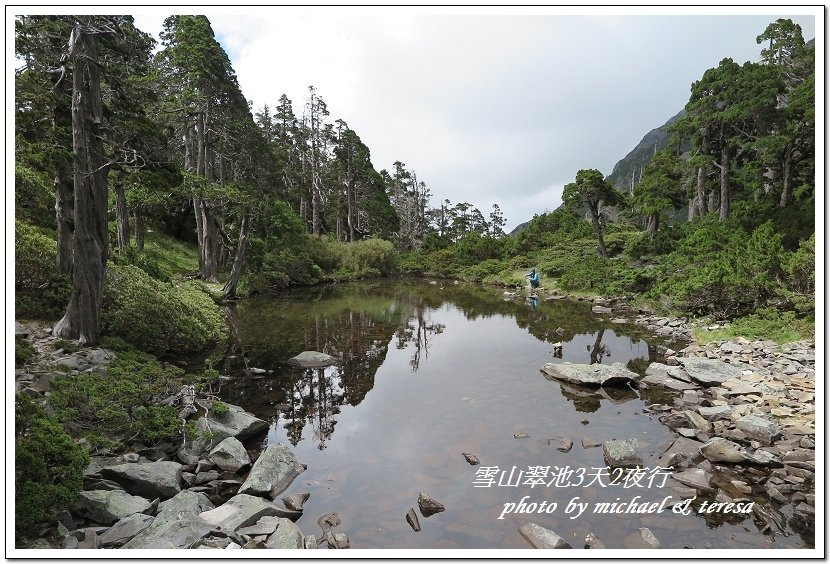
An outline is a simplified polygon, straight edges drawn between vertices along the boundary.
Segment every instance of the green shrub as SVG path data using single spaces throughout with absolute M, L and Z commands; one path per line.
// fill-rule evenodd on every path
M 83 473 L 89 463 L 89 457 L 85 450 L 77 446 L 58 423 L 47 415 L 41 407 L 24 394 L 16 394 L 15 405 L 15 527 L 20 532 L 43 522 L 69 505 L 83 488 Z
M 49 176 L 26 165 L 15 162 L 15 216 L 17 220 L 21 220 L 41 227 L 54 229 L 55 221 L 55 199 L 53 182 Z
M 781 344 L 814 337 L 815 327 L 814 320 L 810 318 L 806 319 L 798 317 L 796 313 L 791 311 L 781 312 L 774 308 L 760 308 L 750 315 L 735 319 L 728 327 L 712 331 L 696 331 L 695 336 L 698 341 L 704 343 L 715 340 L 724 340 L 739 336 L 754 340 L 759 339 L 772 340 Z
M 129 246 L 113 256 L 114 263 L 124 265 L 131 265 L 137 267 L 149 275 L 153 279 L 165 282 L 170 282 L 172 278 L 172 273 L 162 266 L 159 261 L 144 252 L 138 251 L 134 246 Z
M 783 262 L 783 267 L 785 274 L 788 289 L 799 297 L 806 298 L 810 302 L 814 301 L 815 285 L 815 264 L 816 260 L 815 245 L 815 232 L 810 238 L 801 242 L 798 249 L 786 256 Z
M 220 417 L 230 412 L 228 405 L 219 401 L 212 401 L 209 408 L 209 412 L 213 415 Z
M 52 383 L 53 391 L 48 398 L 56 416 L 72 433 L 85 434 L 92 444 L 104 444 L 112 448 L 123 448 L 127 439 L 134 438 L 145 443 L 153 443 L 176 435 L 181 428 L 177 409 L 171 406 L 155 405 L 160 399 L 176 394 L 184 381 L 184 371 L 174 366 L 163 366 L 150 355 L 136 351 L 120 352 L 104 374 L 83 372 L 75 375 L 55 378 Z
M 121 338 L 141 349 L 157 355 L 174 354 L 185 354 L 204 351 L 224 338 L 226 331 L 223 318 L 218 308 L 199 281 L 190 281 L 177 286 L 156 280 L 135 266 L 120 266 L 112 265 L 107 269 L 102 314 L 103 329 L 106 334 Z
M 36 350 L 30 341 L 21 335 L 22 336 L 16 336 L 15 341 L 15 366 L 19 368 L 25 364 L 28 360 L 36 355 Z
M 492 277 L 504 271 L 509 269 L 509 262 L 495 259 L 488 259 L 478 264 L 463 268 L 460 273 L 460 277 L 467 281 L 483 281 L 485 278 Z
M 56 266 L 57 246 L 55 240 L 44 234 L 34 227 L 21 221 L 15 221 L 15 316 L 21 318 L 29 317 L 47 319 L 59 319 L 65 312 L 71 292 L 71 279 L 69 275 L 58 273 Z
M 369 238 L 351 243 L 341 243 L 343 251 L 342 267 L 352 272 L 365 275 L 368 271 L 373 271 L 383 275 L 390 275 L 395 269 L 398 262 L 398 256 L 391 242 L 376 238 Z

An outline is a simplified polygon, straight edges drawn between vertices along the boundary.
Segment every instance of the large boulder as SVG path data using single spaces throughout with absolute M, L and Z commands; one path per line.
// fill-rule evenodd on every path
M 71 512 L 77 515 L 105 525 L 111 525 L 130 515 L 147 512 L 152 508 L 152 502 L 142 497 L 131 495 L 121 490 L 91 490 L 81 492 L 77 497 L 72 505 Z
M 719 360 L 700 357 L 680 357 L 677 359 L 691 379 L 705 386 L 717 386 L 729 379 L 740 377 L 742 373 L 741 368 L 731 365 Z
M 338 364 L 339 360 L 337 358 L 322 352 L 310 351 L 305 351 L 287 361 L 291 364 L 305 368 L 310 368 L 325 367 Z
M 158 507 L 157 518 L 171 519 L 175 519 L 181 516 L 196 516 L 204 512 L 214 508 L 214 505 L 204 493 L 184 490 L 172 498 L 161 502 Z
M 181 515 L 177 517 L 161 518 L 157 517 L 150 525 L 121 547 L 125 549 L 171 549 L 190 548 L 199 540 L 210 534 L 213 529 L 212 525 L 193 515 Z
M 268 445 L 254 464 L 246 480 L 240 488 L 238 493 L 267 497 L 274 499 L 281 493 L 286 490 L 296 477 L 305 470 L 304 466 L 298 462 L 291 450 L 281 443 Z
M 264 516 L 278 516 L 279 508 L 272 503 L 260 497 L 244 494 L 238 494 L 219 507 L 202 513 L 198 516 L 203 520 L 213 526 L 232 531 L 255 524 Z
M 582 385 L 595 386 L 625 386 L 631 383 L 636 384 L 638 375 L 625 367 L 622 363 L 615 363 L 609 366 L 600 364 L 574 364 L 567 362 L 560 363 L 546 363 L 541 370 L 548 379 L 561 380 Z
M 145 529 L 150 526 L 154 519 L 152 515 L 138 514 L 134 514 L 119 521 L 109 529 L 103 532 L 98 539 L 100 544 L 101 548 L 116 548 L 123 545 Z
M 129 493 L 152 499 L 158 498 L 165 499 L 171 498 L 181 491 L 181 478 L 182 468 L 181 464 L 171 461 L 158 461 L 146 463 L 127 463 L 101 469 L 101 476 L 119 483 Z
M 208 459 L 221 469 L 225 471 L 236 472 L 252 463 L 247 451 L 239 440 L 234 437 L 228 437 L 218 444 L 208 455 Z

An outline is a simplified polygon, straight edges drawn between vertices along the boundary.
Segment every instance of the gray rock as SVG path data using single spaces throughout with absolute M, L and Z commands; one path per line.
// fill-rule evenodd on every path
M 117 522 L 100 536 L 99 540 L 101 548 L 113 548 L 120 547 L 145 529 L 150 526 L 154 519 L 151 515 L 134 514 Z
M 314 534 L 306 536 L 304 546 L 305 549 L 318 549 L 318 544 L 316 536 Z
M 691 378 L 685 370 L 677 366 L 672 366 L 665 364 L 653 362 L 646 368 L 645 375 L 666 376 L 685 382 L 690 383 L 692 382 Z
M 702 469 L 698 468 L 693 468 L 672 474 L 673 479 L 683 484 L 701 491 L 708 492 L 713 492 L 716 490 L 709 485 L 710 475 Z
M 677 359 L 692 379 L 693 380 L 705 386 L 710 386 L 719 385 L 731 377 L 741 377 L 741 368 L 731 365 L 719 360 L 699 357 L 684 357 Z
M 421 529 L 417 515 L 414 510 L 414 508 L 410 508 L 407 513 L 405 517 L 407 522 L 412 528 L 415 532 L 419 532 Z
M 643 462 L 637 450 L 638 448 L 637 440 L 634 437 L 623 441 L 615 440 L 611 440 L 603 442 L 603 457 L 607 465 L 613 468 L 634 468 L 642 466 Z
M 648 528 L 639 528 L 638 530 L 625 538 L 623 542 L 625 547 L 629 549 L 659 549 L 662 545 Z
M 222 505 L 214 509 L 202 513 L 198 516 L 208 524 L 228 530 L 235 531 L 240 528 L 255 524 L 262 516 L 277 516 L 278 508 L 272 503 L 256 496 L 245 494 L 238 494 Z
M 773 422 L 763 418 L 753 415 L 747 415 L 737 420 L 736 424 L 739 430 L 743 432 L 748 437 L 756 440 L 764 444 L 769 445 L 773 443 L 780 433 L 780 428 Z
M 597 440 L 590 437 L 584 437 L 581 442 L 583 449 L 594 448 L 600 447 L 603 443 Z
M 195 476 L 194 485 L 201 485 L 206 484 L 219 479 L 220 477 L 220 472 L 213 470 L 205 472 L 200 472 Z
M 172 498 L 160 503 L 158 507 L 157 519 L 172 519 L 194 517 L 206 511 L 213 509 L 214 505 L 206 495 L 202 493 L 184 490 Z
M 310 497 L 310 493 L 295 493 L 284 497 L 281 499 L 285 506 L 289 509 L 293 511 L 303 511 L 303 505 Z
M 745 450 L 743 452 L 746 457 L 747 461 L 757 465 L 766 466 L 782 466 L 780 459 L 771 452 L 762 449 L 758 449 L 753 452 L 749 452 Z
M 340 532 L 333 535 L 333 543 L 327 538 L 330 548 L 341 549 L 346 549 L 350 548 L 350 541 L 348 537 L 345 533 Z
M 104 478 L 113 480 L 121 484 L 128 493 L 145 497 L 151 499 L 158 497 L 165 499 L 171 498 L 181 491 L 181 478 L 182 468 L 181 464 L 171 461 L 159 461 L 147 463 L 127 463 L 102 469 L 101 474 Z
M 684 414 L 687 418 L 692 424 L 695 428 L 705 433 L 710 433 L 712 430 L 712 424 L 695 411 L 691 410 L 685 410 Z
M 622 363 L 615 363 L 611 365 L 593 364 L 574 364 L 567 362 L 561 363 L 546 363 L 541 370 L 548 379 L 559 380 L 579 384 L 593 386 L 625 386 L 631 383 L 636 383 L 639 376 L 625 367 Z
M 222 441 L 231 436 L 243 441 L 267 430 L 270 426 L 267 422 L 247 412 L 238 406 L 228 403 L 224 404 L 229 408 L 228 412 L 218 416 L 212 411 L 208 411 L 208 417 L 203 416 L 196 420 L 197 438 L 187 442 L 176 454 L 184 464 L 197 464 L 205 453 L 211 450 Z M 211 407 L 198 399 L 197 404 L 203 409 Z M 197 435 L 210 432 L 211 438 L 205 438 Z
M 268 497 L 274 499 L 287 488 L 293 481 L 305 468 L 298 462 L 289 448 L 280 443 L 268 445 L 254 464 L 247 478 L 239 490 L 239 494 L 249 494 Z
M 221 442 L 209 452 L 208 459 L 221 469 L 225 471 L 236 472 L 245 467 L 251 464 L 250 458 L 242 443 L 236 437 L 228 437 Z
M 479 459 L 476 455 L 468 453 L 462 453 L 466 460 L 470 465 L 479 465 L 480 463 Z
M 121 547 L 124 549 L 154 549 L 161 550 L 166 549 L 189 548 L 201 539 L 209 535 L 214 527 L 198 517 L 193 515 L 183 515 L 178 517 L 161 518 L 157 517 L 150 525 Z
M 265 544 L 267 548 L 297 549 L 301 549 L 305 548 L 305 539 L 298 527 L 290 519 L 280 518 L 278 522 L 276 531 L 268 537 Z
M 256 524 L 241 528 L 236 531 L 238 534 L 250 536 L 267 536 L 273 534 L 276 530 L 279 524 L 279 518 L 275 519 L 260 518 L 260 519 Z
M 445 506 L 430 496 L 425 491 L 420 491 L 418 497 L 417 501 L 422 514 L 426 517 L 436 513 L 445 511 Z
M 305 351 L 287 361 L 291 364 L 305 368 L 324 367 L 338 364 L 339 360 L 332 356 L 325 353 L 313 351 Z
M 608 314 L 612 313 L 612 309 L 608 307 L 600 306 L 593 306 L 591 312 L 592 310 L 592 313 L 604 314 Z
M 700 406 L 696 409 L 701 416 L 710 421 L 714 421 L 720 419 L 729 419 L 732 410 L 730 406 L 726 405 L 721 405 L 719 406 L 714 406 L 708 407 Z
M 534 523 L 527 523 L 519 528 L 518 532 L 530 543 L 533 548 L 540 549 L 570 549 L 573 547 L 565 541 L 553 531 L 540 526 Z
M 100 548 L 100 544 L 97 532 L 94 528 L 86 528 L 81 531 L 83 537 L 79 539 L 77 549 L 96 549 Z
M 700 447 L 700 453 L 708 460 L 712 462 L 732 462 L 732 463 L 744 461 L 746 457 L 741 451 L 739 445 L 724 438 L 717 437 L 711 439 Z
M 74 501 L 71 510 L 74 514 L 105 525 L 111 525 L 130 515 L 147 511 L 152 505 L 150 501 L 142 497 L 131 495 L 121 490 L 92 490 L 81 492 Z

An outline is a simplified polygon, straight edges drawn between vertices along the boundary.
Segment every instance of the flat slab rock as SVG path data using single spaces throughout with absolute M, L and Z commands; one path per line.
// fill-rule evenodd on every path
M 574 548 L 553 531 L 540 526 L 534 523 L 527 523 L 517 530 L 535 549 L 571 549 Z
M 639 376 L 627 368 L 621 363 L 615 363 L 611 365 L 593 364 L 575 364 L 567 362 L 561 363 L 547 363 L 540 369 L 548 379 L 563 380 L 567 382 L 590 386 L 625 386 L 631 383 L 636 384 Z
M 339 359 L 325 353 L 313 351 L 305 351 L 287 361 L 291 364 L 305 368 L 325 367 L 339 364 Z

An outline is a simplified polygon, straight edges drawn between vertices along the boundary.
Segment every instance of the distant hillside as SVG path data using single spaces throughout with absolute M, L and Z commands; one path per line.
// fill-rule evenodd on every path
M 685 115 L 685 110 L 681 110 L 678 114 L 669 119 L 665 124 L 648 132 L 643 138 L 624 158 L 617 162 L 607 180 L 617 189 L 627 193 L 631 190 L 633 176 L 634 184 L 638 183 L 643 168 L 650 160 L 656 151 L 665 147 L 669 141 L 668 128 Z

